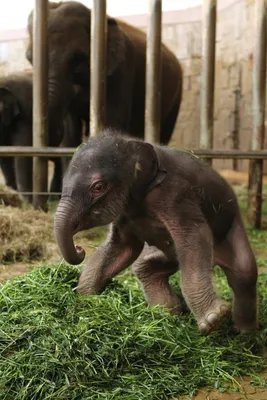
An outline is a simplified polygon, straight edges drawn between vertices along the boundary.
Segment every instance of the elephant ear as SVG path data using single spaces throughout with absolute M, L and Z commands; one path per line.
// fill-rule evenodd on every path
M 127 37 L 114 18 L 108 17 L 107 24 L 107 75 L 109 76 L 113 74 L 120 64 L 120 63 L 124 61 L 127 53 Z
M 10 126 L 14 119 L 20 114 L 20 110 L 18 101 L 16 97 L 14 96 L 10 90 L 4 87 L 0 87 L 0 117 L 1 125 L 5 126 L 6 127 Z
M 128 148 L 130 151 L 131 156 L 128 158 L 130 159 L 134 158 L 133 172 L 134 178 L 134 189 L 136 192 L 135 194 L 145 195 L 149 192 L 156 186 L 160 184 L 165 179 L 167 172 L 161 165 L 157 154 L 154 147 L 150 143 L 134 140 L 128 140 Z

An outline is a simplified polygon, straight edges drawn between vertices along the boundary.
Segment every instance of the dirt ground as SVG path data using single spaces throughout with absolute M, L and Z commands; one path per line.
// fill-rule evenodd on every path
M 237 379 L 234 387 L 239 388 L 239 392 L 226 391 L 228 392 L 220 393 L 216 390 L 209 392 L 204 387 L 194 398 L 194 400 L 241 400 L 245 399 L 252 400 L 267 400 L 267 388 L 255 388 L 249 384 L 251 378 L 247 377 L 243 377 L 242 379 Z M 4 265 L 0 265 L 0 282 L 3 282 L 18 275 L 23 274 L 30 270 L 33 266 L 32 264 L 16 263 L 17 264 Z M 221 170 L 220 173 L 224 177 L 233 185 L 243 185 L 248 183 L 248 177 L 247 173 L 239 172 L 235 172 L 231 170 Z M 62 261 L 62 259 L 56 245 L 53 245 L 51 251 L 52 256 L 46 261 L 48 264 Z M 260 258 L 267 259 L 267 249 L 266 249 L 260 251 Z M 51 180 L 53 168 L 52 162 L 49 165 L 49 175 Z M 93 250 L 89 245 L 85 247 L 87 254 Z M 2 176 L 0 172 L 0 183 L 4 183 Z M 262 376 L 267 380 L 267 370 Z M 267 183 L 267 175 L 264 178 L 264 183 Z M 44 262 L 40 260 L 39 265 L 44 264 Z M 34 263 L 34 267 L 38 266 L 38 263 Z M 190 398 L 183 398 L 183 400 L 187 400 Z M 82 245 L 86 244 L 86 242 Z
M 263 388 L 258 388 L 252 387 L 249 383 L 251 378 L 247 377 L 243 377 L 242 379 L 237 379 L 237 381 L 240 386 L 239 391 L 237 392 L 228 391 L 223 393 L 219 393 L 219 392 L 215 390 L 210 392 L 205 391 L 205 389 L 201 390 L 192 400 L 245 400 L 243 399 L 250 400 L 267 400 L 267 390 Z M 267 372 L 264 377 L 267 378 Z M 239 385 L 234 385 L 237 387 Z

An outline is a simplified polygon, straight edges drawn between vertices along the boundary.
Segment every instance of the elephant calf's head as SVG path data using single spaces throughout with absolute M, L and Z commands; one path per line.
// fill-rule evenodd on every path
M 164 171 L 159 172 L 159 165 L 157 155 L 152 145 L 141 141 L 123 137 L 113 132 L 106 131 L 100 136 L 90 138 L 87 143 L 80 148 L 74 156 L 64 177 L 62 195 L 55 217 L 55 236 L 64 257 L 67 261 L 73 264 L 79 264 L 85 258 L 83 249 L 75 249 L 72 238 L 74 234 L 82 230 L 89 229 L 96 226 L 107 225 L 126 212 L 128 203 L 134 200 L 138 202 L 144 197 L 150 184 L 157 179 L 157 183 L 165 177 Z

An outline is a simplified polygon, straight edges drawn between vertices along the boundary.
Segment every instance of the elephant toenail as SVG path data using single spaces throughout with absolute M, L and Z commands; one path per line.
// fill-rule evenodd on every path
M 215 313 L 210 313 L 206 318 L 208 322 L 210 325 L 214 325 L 217 321 L 218 319 L 218 315 Z
M 202 335 L 204 335 L 208 333 L 210 328 L 208 326 L 206 323 L 202 322 L 203 323 L 199 323 L 198 328 L 199 326 L 199 330 Z
M 229 310 L 229 306 L 227 305 L 221 305 L 220 310 L 223 314 L 224 313 L 228 311 Z

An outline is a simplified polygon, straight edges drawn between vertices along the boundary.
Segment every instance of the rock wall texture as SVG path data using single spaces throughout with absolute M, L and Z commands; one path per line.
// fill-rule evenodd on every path
M 220 0 L 218 8 L 216 44 L 216 78 L 214 120 L 214 149 L 225 149 L 234 148 L 234 143 L 241 149 L 249 149 L 253 123 L 252 112 L 252 76 L 253 54 L 255 39 L 255 26 L 254 13 L 255 5 L 253 0 Z M 169 12 L 164 13 L 162 33 L 163 41 L 172 49 L 183 65 L 184 75 L 183 100 L 172 141 L 172 145 L 182 148 L 194 149 L 199 147 L 200 127 L 200 76 L 202 64 L 202 10 L 200 6 L 186 10 Z M 24 56 L 27 39 L 24 31 L 3 35 L 0 39 L 0 74 L 4 75 L 16 70 L 22 70 L 30 67 Z M 128 22 L 146 29 L 147 19 L 145 15 L 125 17 Z M 213 164 L 219 168 L 232 168 L 234 162 L 230 160 L 218 160 Z M 247 170 L 248 161 L 237 161 L 238 170 Z

